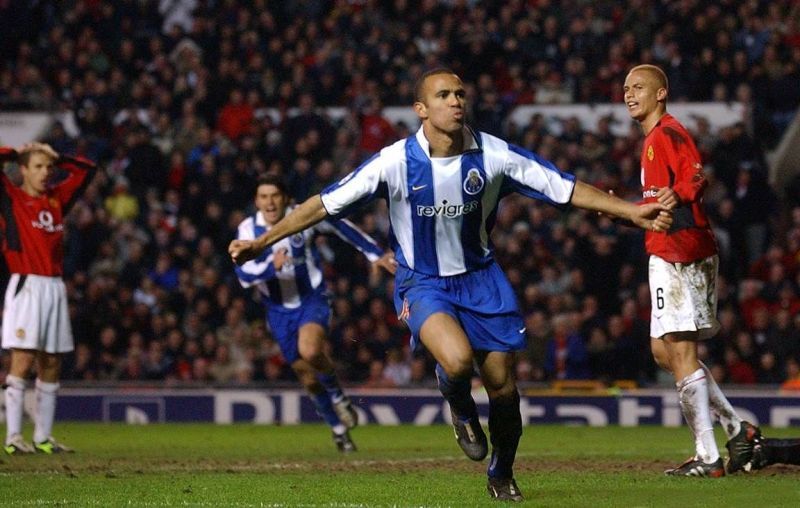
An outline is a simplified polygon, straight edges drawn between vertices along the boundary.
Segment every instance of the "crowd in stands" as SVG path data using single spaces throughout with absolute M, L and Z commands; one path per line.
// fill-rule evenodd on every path
M 345 175 L 381 146 L 410 134 L 417 126 L 390 122 L 380 114 L 383 105 L 411 105 L 415 80 L 426 68 L 452 67 L 467 83 L 473 125 L 537 153 L 589 182 L 631 200 L 640 200 L 639 157 L 642 133 L 633 123 L 625 136 L 612 135 L 609 118 L 584 126 L 576 117 L 555 119 L 534 115 L 524 126 L 507 122 L 508 112 L 522 104 L 621 102 L 623 77 L 633 64 L 651 62 L 662 66 L 669 76 L 671 101 L 740 101 L 747 111 L 741 122 L 714 131 L 703 117 L 688 125 L 704 158 L 710 183 L 705 199 L 721 249 L 719 299 L 721 334 L 701 347 L 701 355 L 722 383 L 777 384 L 800 378 L 800 195 L 770 189 L 763 152 L 775 145 L 800 104 L 800 5 L 795 1 L 602 0 L 597 2 L 434 0 L 305 0 L 292 2 L 197 0 L 44 1 L 0 3 L 0 109 L 45 110 L 70 121 L 57 122 L 43 138 L 59 152 L 80 154 L 100 162 L 103 169 L 67 219 L 65 274 L 77 350 L 66 366 L 65 379 L 91 381 L 277 383 L 292 376 L 264 322 L 258 296 L 239 287 L 226 249 L 238 223 L 252 212 L 256 177 L 265 172 L 283 175 L 298 203 Z M 529 334 L 529 349 L 520 356 L 516 372 L 521 382 L 566 379 L 634 380 L 645 385 L 660 379 L 649 353 L 649 294 L 642 234 L 604 218 L 571 209 L 561 210 L 514 194 L 501 203 L 493 238 L 498 259 L 516 290 Z M 425 352 L 410 352 L 408 332 L 393 310 L 393 281 L 372 270 L 366 260 L 333 237 L 319 240 L 333 307 L 331 347 L 343 380 L 352 385 L 372 387 L 429 386 L 434 367 Z M 378 201 L 352 218 L 386 247 L 386 206 Z M 346 107 L 345 117 L 334 120 L 324 112 L 330 106 Z

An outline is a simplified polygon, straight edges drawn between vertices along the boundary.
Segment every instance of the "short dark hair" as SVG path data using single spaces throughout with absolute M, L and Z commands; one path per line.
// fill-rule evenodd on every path
M 436 75 L 444 74 L 448 74 L 457 75 L 452 69 L 444 67 L 438 67 L 433 69 L 432 69 L 425 72 L 419 77 L 415 84 L 414 89 L 414 98 L 415 102 L 421 102 L 423 98 L 422 97 L 422 91 L 425 81 L 430 77 Z
M 263 174 L 258 177 L 256 189 L 262 185 L 271 185 L 276 187 L 279 191 L 285 195 L 289 196 L 288 188 L 283 178 L 277 175 L 271 174 Z

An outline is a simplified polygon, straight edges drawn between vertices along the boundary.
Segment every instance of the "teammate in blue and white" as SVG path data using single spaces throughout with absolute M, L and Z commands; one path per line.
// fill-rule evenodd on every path
M 557 205 L 574 206 L 621 216 L 644 228 L 663 232 L 671 223 L 671 217 L 659 203 L 638 206 L 609 195 L 558 170 L 552 163 L 491 135 L 474 131 L 465 124 L 466 94 L 461 79 L 450 70 L 438 69 L 425 73 L 416 85 L 414 109 L 423 124 L 414 135 L 388 146 L 338 182 L 307 200 L 268 232 L 250 240 L 234 240 L 228 250 L 237 265 L 260 255 L 273 244 L 326 218 L 342 216 L 371 199 L 381 196 L 388 201 L 393 247 L 398 265 L 395 288 L 396 312 L 410 327 L 414 340 L 422 343 L 436 359 L 439 388 L 450 406 L 458 444 L 469 458 L 481 461 L 488 453 L 487 439 L 479 421 L 470 383 L 476 362 L 489 399 L 489 428 L 493 450 L 488 469 L 488 491 L 492 498 L 521 502 L 523 497 L 513 477 L 513 465 L 522 429 L 518 392 L 513 375 L 513 352 L 526 348 L 526 332 L 510 284 L 494 260 L 490 238 L 499 199 L 513 191 Z
M 320 415 L 332 429 L 333 439 L 340 452 L 349 452 L 357 450 L 348 431 L 358 424 L 358 415 L 336 378 L 332 361 L 324 349 L 330 315 L 330 309 L 317 250 L 314 241 L 315 233 L 334 233 L 363 253 L 374 264 L 394 274 L 396 264 L 392 253 L 384 254 L 374 240 L 347 220 L 333 220 L 322 222 L 275 243 L 271 248 L 267 248 L 257 257 L 235 268 L 240 282 L 244 287 L 257 287 L 261 295 L 270 329 L 281 349 L 282 353 L 313 400 Z M 239 224 L 237 238 L 241 241 L 249 241 L 269 231 L 275 224 L 292 211 L 286 186 L 280 178 L 273 175 L 263 175 L 258 181 L 255 199 L 256 212 Z

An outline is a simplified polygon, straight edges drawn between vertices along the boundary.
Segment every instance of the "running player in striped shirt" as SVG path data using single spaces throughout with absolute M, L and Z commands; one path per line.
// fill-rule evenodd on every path
M 493 450 L 487 473 L 490 497 L 520 502 L 523 497 L 513 477 L 513 465 L 522 429 L 519 396 L 513 374 L 513 352 L 524 349 L 527 337 L 511 286 L 493 258 L 490 236 L 499 199 L 513 191 L 556 205 L 570 205 L 623 217 L 646 229 L 666 230 L 672 219 L 659 202 L 640 206 L 615 198 L 558 170 L 552 163 L 489 134 L 474 131 L 466 125 L 466 93 L 460 78 L 448 69 L 436 69 L 423 74 L 416 87 L 414 109 L 423 126 L 412 136 L 386 147 L 346 177 L 306 201 L 272 229 L 252 240 L 233 240 L 228 251 L 237 265 L 259 256 L 271 245 L 328 217 L 342 216 L 371 199 L 380 196 L 388 201 L 392 235 L 391 240 L 398 265 L 395 286 L 396 312 L 409 325 L 415 343 L 424 345 L 438 362 L 437 373 L 440 390 L 450 405 L 457 442 L 468 457 L 479 462 L 488 454 L 488 443 L 469 387 L 476 363 L 489 398 L 489 428 Z
M 243 287 L 256 287 L 260 292 L 270 330 L 280 346 L 284 358 L 292 368 L 314 402 L 319 414 L 332 429 L 334 443 L 341 452 L 351 452 L 357 449 L 348 431 L 358 424 L 358 414 L 337 380 L 332 361 L 324 350 L 330 313 L 321 266 L 314 239 L 317 233 L 333 233 L 352 245 L 376 265 L 394 274 L 396 264 L 392 253 L 384 254 L 374 240 L 346 219 L 321 222 L 280 241 L 267 248 L 256 258 L 236 267 L 237 276 Z M 238 228 L 237 239 L 248 241 L 261 236 L 292 211 L 286 185 L 280 178 L 273 175 L 264 175 L 259 178 L 255 198 L 256 213 L 242 221 Z

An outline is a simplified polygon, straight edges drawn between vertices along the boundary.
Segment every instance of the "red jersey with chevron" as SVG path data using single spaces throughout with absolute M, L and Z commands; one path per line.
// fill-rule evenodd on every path
M 87 184 L 94 168 L 92 163 L 78 159 L 62 158 L 55 165 L 68 172 L 68 176 L 57 184 L 49 188 L 45 194 L 39 197 L 32 197 L 11 182 L 4 172 L 0 170 L 0 178 L 2 185 L 0 192 L 0 210 L 3 222 L 3 234 L 2 249 L 10 273 L 50 276 L 62 276 L 64 254 L 63 243 L 64 229 L 63 218 L 77 197 Z
M 717 245 L 707 217 L 703 208 L 703 193 L 707 183 L 698 151 L 688 131 L 672 115 L 666 114 L 659 121 L 644 140 L 641 158 L 643 202 L 655 202 L 656 191 L 663 186 L 671 187 L 679 196 L 681 203 L 673 212 L 673 224 L 667 233 L 646 232 L 645 241 L 646 250 L 650 254 L 658 256 L 671 263 L 689 262 L 708 257 L 717 253 Z

